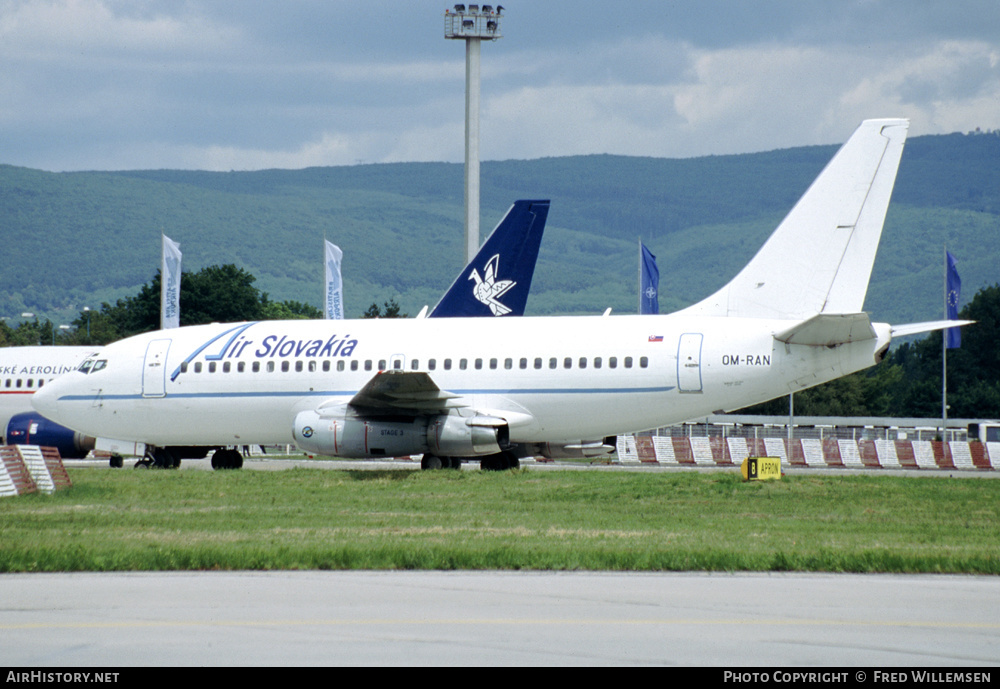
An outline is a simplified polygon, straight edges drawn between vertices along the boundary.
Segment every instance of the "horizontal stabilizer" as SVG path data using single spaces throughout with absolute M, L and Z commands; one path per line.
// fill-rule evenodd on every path
M 818 314 L 784 331 L 775 333 L 774 338 L 787 344 L 830 347 L 847 343 L 873 339 L 877 336 L 867 313 L 856 313 L 854 314 Z
M 891 331 L 892 338 L 900 337 L 928 332 L 967 325 L 975 323 L 975 321 L 967 320 L 942 320 L 938 321 L 897 325 L 892 326 Z

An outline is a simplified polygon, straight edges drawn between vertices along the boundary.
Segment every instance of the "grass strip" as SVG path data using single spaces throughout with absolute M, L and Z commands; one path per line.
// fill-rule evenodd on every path
M 281 471 L 137 471 L 71 467 L 72 488 L 50 495 L 36 494 L 0 500 L 0 572 L 77 571 L 352 569 L 439 569 L 691 571 L 795 571 L 1000 574 L 1000 481 L 875 475 L 787 476 L 780 481 L 746 483 L 734 472 L 479 471 L 348 471 L 300 468 Z

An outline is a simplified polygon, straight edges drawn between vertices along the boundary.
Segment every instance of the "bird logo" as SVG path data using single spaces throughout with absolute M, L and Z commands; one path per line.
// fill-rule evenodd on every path
M 473 294 L 478 301 L 488 306 L 494 316 L 502 316 L 511 313 L 511 309 L 497 300 L 500 297 L 517 284 L 514 280 L 496 280 L 498 270 L 499 254 L 496 254 L 486 262 L 482 277 L 474 267 L 469 279 L 476 282 L 473 288 Z

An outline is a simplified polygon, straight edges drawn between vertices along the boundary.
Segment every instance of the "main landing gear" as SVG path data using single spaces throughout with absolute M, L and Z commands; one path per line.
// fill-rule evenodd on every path
M 181 461 L 180 457 L 175 451 L 170 448 L 162 447 L 147 447 L 144 457 L 135 463 L 134 467 L 143 469 L 150 468 L 161 468 L 166 469 L 179 468 Z
M 159 447 L 147 446 L 145 456 L 134 464 L 135 468 L 151 468 L 174 469 L 179 468 L 181 463 L 181 457 L 200 458 L 206 456 L 208 448 L 168 447 Z M 219 448 L 214 451 L 211 460 L 212 469 L 242 469 L 244 459 L 242 454 L 236 449 Z M 114 466 L 114 458 L 112 458 L 112 466 Z
M 242 469 L 244 457 L 238 450 L 232 449 L 220 448 L 213 453 L 211 461 L 211 465 L 214 470 L 231 469 Z
M 506 451 L 484 457 L 480 461 L 481 469 L 485 471 L 501 471 L 519 468 L 519 459 L 513 451 Z M 421 465 L 421 470 L 456 469 L 461 469 L 461 458 L 455 457 L 440 457 L 429 453 L 422 456 Z
M 485 471 L 503 471 L 513 469 L 518 469 L 520 465 L 518 457 L 511 451 L 505 451 L 499 453 L 487 456 L 481 460 L 481 469 Z
M 461 469 L 461 459 L 458 457 L 442 457 L 428 453 L 423 455 L 421 461 L 421 470 L 451 469 Z

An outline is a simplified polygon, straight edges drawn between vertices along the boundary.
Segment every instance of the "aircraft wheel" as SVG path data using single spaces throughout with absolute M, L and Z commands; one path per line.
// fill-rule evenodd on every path
M 444 465 L 441 457 L 427 453 L 422 456 L 421 463 L 421 470 L 434 470 L 441 469 Z
M 488 471 L 502 471 L 519 468 L 519 460 L 513 452 L 506 451 L 500 453 L 487 456 L 481 462 L 481 469 Z
M 215 470 L 232 469 L 240 469 L 243 465 L 243 458 L 242 454 L 235 450 L 227 449 L 219 449 L 213 453 L 211 461 L 212 468 Z
M 180 464 L 180 460 L 174 452 L 168 448 L 162 447 L 154 449 L 152 466 L 156 468 L 161 468 L 168 469 L 179 468 Z
M 214 452 L 211 461 L 212 468 L 215 470 L 222 470 L 232 468 L 231 463 L 232 461 L 230 455 L 231 451 L 226 449 L 219 449 Z
M 519 469 L 520 466 L 519 459 L 513 452 L 506 452 L 504 453 L 508 466 L 505 468 L 510 469 Z
M 485 457 L 481 462 L 481 469 L 485 471 L 501 471 L 507 468 L 502 454 L 495 454 Z
M 118 455 L 112 455 L 109 460 L 109 464 L 111 468 L 122 468 L 124 461 L 122 456 Z
M 446 462 L 445 467 L 450 469 L 459 470 L 461 469 L 461 458 L 457 457 L 447 457 L 443 458 Z

